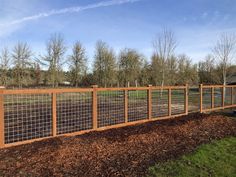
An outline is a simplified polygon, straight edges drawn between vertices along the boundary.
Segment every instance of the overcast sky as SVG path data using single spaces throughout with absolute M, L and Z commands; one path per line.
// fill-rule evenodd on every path
M 152 40 L 159 31 L 164 27 L 168 28 L 173 30 L 178 41 L 177 54 L 185 53 L 191 57 L 194 62 L 201 60 L 211 49 L 220 33 L 225 32 L 232 32 L 236 31 L 236 0 L 111 0 L 49 0 L 0 0 L 0 48 L 7 46 L 10 48 L 19 41 L 26 42 L 32 46 L 32 50 L 37 54 L 44 52 L 46 40 L 54 33 L 62 33 L 65 39 L 69 52 L 73 43 L 79 39 L 86 47 L 90 65 L 92 61 L 94 53 L 94 46 L 97 40 L 103 40 L 113 47 L 116 52 L 125 47 L 135 48 L 141 52 L 149 59 L 152 53 Z

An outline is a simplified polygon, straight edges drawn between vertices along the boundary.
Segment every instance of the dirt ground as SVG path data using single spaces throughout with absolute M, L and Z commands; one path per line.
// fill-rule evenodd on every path
M 74 137 L 61 137 L 5 149 L 0 150 L 0 176 L 91 176 L 144 176 L 148 167 L 158 162 L 176 158 L 192 151 L 201 144 L 206 143 L 214 139 L 218 139 L 229 136 L 236 136 L 236 119 L 227 118 L 223 115 L 193 114 L 191 115 L 164 121 L 159 121 L 122 128 L 109 130 L 101 132 L 94 132 Z

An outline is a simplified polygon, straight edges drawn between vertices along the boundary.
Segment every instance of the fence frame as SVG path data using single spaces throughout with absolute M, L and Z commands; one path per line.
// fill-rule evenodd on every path
M 155 86 L 149 85 L 146 87 L 106 88 L 100 88 L 96 85 L 94 85 L 90 88 L 51 89 L 31 89 L 9 90 L 0 87 L 0 148 L 13 146 L 23 144 L 29 143 L 55 137 L 79 135 L 93 131 L 100 131 L 115 128 L 123 127 L 137 124 L 142 123 L 168 119 L 189 114 L 189 106 L 188 102 L 189 94 L 189 87 L 187 83 L 185 86 Z M 5 138 L 4 131 L 4 95 L 13 95 L 16 94 L 52 94 L 52 136 L 21 141 L 7 144 L 4 142 Z M 57 94 L 62 93 L 69 93 L 72 92 L 91 92 L 92 96 L 92 129 L 79 131 L 77 132 L 61 134 L 57 134 L 57 102 L 56 98 Z M 98 127 L 98 101 L 97 92 L 99 91 L 124 91 L 124 123 L 116 124 L 103 127 Z M 225 86 L 221 85 L 205 85 L 199 84 L 200 102 L 200 113 L 204 112 L 218 110 L 220 109 L 236 107 L 236 103 L 234 103 L 235 91 L 236 85 Z M 147 99 L 148 107 L 147 118 L 145 119 L 129 122 L 128 119 L 128 92 L 134 90 L 147 90 Z M 168 90 L 168 115 L 160 117 L 152 117 L 152 90 Z M 178 89 L 184 89 L 184 113 L 172 114 L 171 109 L 172 103 L 172 91 Z M 211 88 L 211 109 L 203 109 L 203 88 Z M 214 105 L 214 88 L 222 88 L 222 106 L 215 108 Z M 231 88 L 231 105 L 225 106 L 224 102 L 225 100 L 225 88 L 229 88 L 227 87 Z M 157 102 L 158 105 L 158 99 Z
M 206 112 L 219 110 L 223 109 L 236 107 L 236 103 L 232 102 L 235 100 L 233 100 L 234 96 L 235 96 L 233 92 L 234 88 L 236 88 L 236 85 L 204 85 L 200 84 L 200 111 L 201 113 Z M 211 89 L 211 108 L 208 108 L 204 109 L 202 105 L 203 89 Z M 221 106 L 219 106 L 215 107 L 215 97 L 214 99 L 215 88 L 220 88 L 222 89 L 221 94 Z M 231 104 L 226 106 L 225 105 L 225 92 L 226 88 L 231 88 Z

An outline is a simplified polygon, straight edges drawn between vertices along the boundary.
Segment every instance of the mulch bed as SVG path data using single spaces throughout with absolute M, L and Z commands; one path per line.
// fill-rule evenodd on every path
M 91 176 L 144 176 L 149 166 L 153 165 L 157 162 L 165 161 L 169 159 L 173 159 L 192 151 L 201 144 L 206 143 L 214 139 L 218 139 L 229 136 L 236 136 L 236 119 L 227 118 L 222 115 L 193 114 L 170 120 L 160 121 L 122 128 L 109 130 L 101 132 L 95 132 L 73 137 L 61 137 L 28 144 L 0 150 L 0 176 Z

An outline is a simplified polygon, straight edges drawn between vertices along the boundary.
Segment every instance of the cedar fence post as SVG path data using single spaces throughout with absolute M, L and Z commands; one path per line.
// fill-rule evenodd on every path
M 125 123 L 129 122 L 128 121 L 128 92 L 127 88 L 124 92 L 124 105 L 125 103 L 124 107 L 125 119 Z
M 186 84 L 185 93 L 185 114 L 188 115 L 188 88 L 189 90 L 188 84 Z
M 52 121 L 53 125 L 52 127 L 52 131 L 54 138 L 57 134 L 57 106 L 56 101 L 57 103 L 56 98 L 56 93 L 53 92 L 52 95 L 52 116 L 53 120 Z
M 225 85 L 223 85 L 222 94 L 222 107 L 224 110 L 225 102 L 225 89 L 226 89 Z
M 169 88 L 168 91 L 168 115 L 171 116 L 171 88 Z
M 151 121 L 152 115 L 152 88 L 151 90 L 152 86 L 153 85 L 148 85 L 149 89 L 148 87 L 148 119 L 150 119 Z
M 0 87 L 0 148 L 3 148 L 5 144 L 5 140 L 4 129 L 4 97 L 3 93 L 5 89 L 4 87 Z
M 214 108 L 214 87 L 212 87 L 211 90 L 211 108 Z
M 203 92 L 202 86 L 204 85 L 200 84 L 199 88 L 200 94 L 200 113 L 204 112 L 203 111 L 203 95 L 202 90 Z
M 93 90 L 92 97 L 93 101 L 92 106 L 93 111 L 92 109 L 93 113 L 93 128 L 95 131 L 98 127 L 97 122 L 97 91 L 98 85 L 92 85 Z
M 231 105 L 235 104 L 234 103 L 234 99 L 233 101 L 234 98 L 234 94 L 233 96 L 234 93 L 233 92 L 234 90 L 232 85 L 231 90 Z

